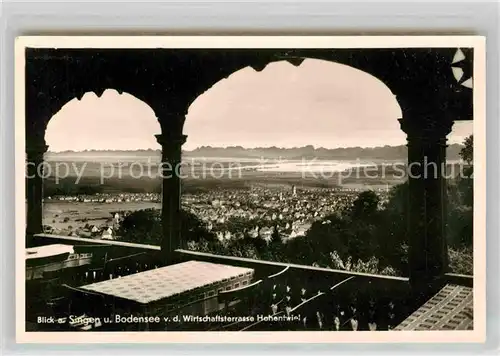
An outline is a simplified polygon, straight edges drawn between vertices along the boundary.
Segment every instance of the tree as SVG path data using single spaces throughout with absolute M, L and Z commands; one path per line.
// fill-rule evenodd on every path
M 278 229 L 278 226 L 275 225 L 273 228 L 273 232 L 272 232 L 270 241 L 268 242 L 267 247 L 265 253 L 265 257 L 266 255 L 268 259 L 275 260 L 281 260 L 282 258 L 283 252 L 283 248 L 284 246 L 283 241 Z
M 465 146 L 460 150 L 459 154 L 463 161 L 464 161 L 469 165 L 471 165 L 473 161 L 473 135 L 471 135 L 465 139 L 463 145 Z
M 161 211 L 158 209 L 145 209 L 132 212 L 124 217 L 117 231 L 118 240 L 145 244 L 160 245 L 163 235 L 161 216 Z M 201 221 L 192 213 L 182 210 L 181 213 L 181 236 L 186 241 L 193 241 L 197 242 L 203 239 L 209 241 L 215 240 L 215 236 L 207 230 Z
M 458 178 L 457 186 L 463 203 L 464 205 L 472 207 L 473 205 L 473 140 L 473 136 L 471 135 L 464 140 L 464 147 L 461 149 L 460 154 L 461 158 L 467 163 L 468 167 L 464 167 L 462 174 Z
M 467 247 L 471 247 L 473 243 L 473 209 L 463 205 L 455 206 L 449 211 L 447 229 L 447 239 L 450 246 L 460 248 Z
M 378 210 L 380 199 L 378 195 L 374 191 L 365 191 L 361 192 L 353 203 L 350 211 L 353 218 L 359 218 L 361 219 L 374 217 L 374 216 Z
M 278 226 L 275 225 L 273 228 L 273 231 L 271 236 L 270 245 L 280 246 L 283 244 L 281 236 L 279 232 Z
M 464 140 L 464 146 L 460 152 L 460 156 L 468 165 L 463 170 L 454 183 L 449 185 L 454 188 L 453 204 L 448 204 L 449 209 L 447 229 L 448 241 L 452 247 L 471 247 L 473 243 L 473 202 L 474 198 L 473 163 L 473 136 L 471 135 Z
M 117 239 L 123 241 L 146 244 L 159 245 L 161 244 L 163 233 L 161 221 L 161 211 L 157 209 L 145 209 L 132 212 L 124 217 L 117 231 Z
M 395 268 L 405 274 L 408 266 L 408 258 L 407 254 L 408 248 L 408 226 L 409 184 L 406 182 L 391 188 L 385 208 L 379 213 L 377 224 L 377 250 L 376 255 L 379 257 L 381 264 Z
M 181 235 L 184 240 L 189 241 L 193 241 L 197 242 L 203 239 L 212 242 L 217 239 L 214 234 L 208 231 L 204 223 L 194 214 L 188 211 L 182 210 L 181 213 Z
M 330 261 L 329 253 L 335 251 L 343 257 L 349 255 L 348 244 L 348 240 L 352 237 L 349 233 L 353 225 L 349 224 L 348 219 L 342 218 L 336 215 L 326 216 L 322 221 L 314 222 L 304 237 L 299 237 L 294 239 L 287 244 L 289 258 L 294 259 L 298 259 L 298 263 L 310 264 L 315 263 L 326 266 Z

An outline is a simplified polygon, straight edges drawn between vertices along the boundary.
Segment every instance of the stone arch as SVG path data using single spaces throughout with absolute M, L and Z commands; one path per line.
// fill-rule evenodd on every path
M 198 101 L 216 91 L 222 86 L 233 80 L 239 81 L 239 87 L 244 88 L 245 84 L 238 76 L 243 74 L 246 80 L 250 80 L 252 85 L 259 85 L 261 76 L 266 76 L 266 83 L 272 86 L 272 82 L 285 84 L 286 78 L 284 72 L 291 74 L 294 73 L 302 74 L 300 79 L 306 79 L 307 75 L 300 71 L 303 69 L 312 76 L 318 76 L 318 73 L 313 73 L 306 68 L 300 68 L 300 66 L 308 66 L 315 65 L 321 67 L 321 74 L 328 73 L 328 80 L 324 79 L 321 83 L 325 89 L 321 92 L 328 96 L 327 82 L 333 87 L 340 78 L 335 76 L 342 75 L 342 83 L 348 83 L 347 78 L 360 80 L 364 84 L 371 85 L 370 88 L 379 88 L 380 92 L 380 97 L 391 101 L 396 106 L 401 109 L 396 97 L 386 83 L 371 74 L 354 67 L 328 60 L 312 58 L 300 58 L 299 62 L 292 59 L 278 59 L 271 61 L 264 66 L 259 67 L 258 70 L 251 66 L 247 66 L 237 70 L 211 86 L 199 96 L 194 99 L 189 106 L 189 114 L 183 127 L 183 132 L 190 124 L 192 110 Z M 270 66 L 276 64 L 281 64 L 280 70 L 276 67 L 278 78 L 269 75 L 273 72 L 264 73 Z M 395 113 L 392 118 L 387 117 L 387 120 L 392 120 L 396 129 L 399 125 L 397 119 L 401 118 L 401 113 Z M 245 125 L 245 122 L 241 122 L 242 118 L 238 116 L 234 121 L 234 125 L 239 124 Z M 224 99 L 219 95 L 216 105 L 221 106 Z M 206 119 L 204 126 L 210 126 L 210 122 Z M 293 83 L 295 87 L 300 88 L 300 83 Z M 296 100 L 300 101 L 301 97 L 297 95 Z M 283 64 L 288 64 L 288 66 L 283 66 Z M 279 77 L 279 73 L 283 74 Z
M 25 103 L 26 125 L 26 141 L 28 145 L 32 144 L 38 147 L 45 145 L 43 137 L 48 123 L 54 115 L 68 102 L 75 98 L 81 99 L 85 93 L 92 92 L 99 97 L 109 88 L 121 93 L 128 93 L 151 107 L 156 115 L 163 132 L 167 132 L 179 125 L 177 113 L 182 112 L 184 101 L 175 96 L 183 88 L 175 82 L 182 79 L 161 62 L 167 57 L 161 50 L 93 49 L 77 49 L 27 48 L 25 55 L 26 61 L 25 74 L 26 86 Z M 172 121 L 172 112 L 176 113 Z
M 37 95 L 38 100 L 46 100 L 47 104 L 39 106 L 43 109 L 38 115 L 26 116 L 26 159 L 27 169 L 26 192 L 28 204 L 27 205 L 27 214 L 28 216 L 26 230 L 28 236 L 42 232 L 43 202 L 44 191 L 43 186 L 43 179 L 44 155 L 49 148 L 46 141 L 46 132 L 54 116 L 67 104 L 75 99 L 80 101 L 86 93 L 94 93 L 99 99 L 108 88 L 98 87 L 85 92 L 85 86 L 78 86 L 73 90 L 69 90 L 65 95 L 55 96 Z M 150 106 L 145 101 L 138 98 L 132 94 L 130 95 L 147 106 L 154 112 Z M 116 90 L 119 94 L 128 93 L 124 90 Z M 161 134 L 161 125 L 157 132 Z M 70 95 L 75 93 L 75 97 Z
M 99 95 L 107 88 L 130 93 L 153 108 L 163 129 L 180 135 L 188 106 L 199 96 L 218 82 L 248 65 L 258 71 L 270 63 L 285 60 L 297 67 L 306 58 L 324 60 L 353 67 L 373 76 L 385 84 L 395 95 L 403 111 L 418 111 L 415 115 L 429 115 L 446 108 L 446 116 L 453 120 L 470 119 L 472 112 L 472 97 L 470 89 L 457 85 L 452 68 L 456 53 L 456 48 L 369 49 L 261 49 L 257 51 L 250 49 L 117 49 L 67 49 L 27 48 L 26 53 L 26 101 L 27 131 L 33 136 L 46 125 L 47 120 L 68 101 L 90 91 Z M 464 49 L 467 59 L 464 63 L 470 63 L 471 59 L 468 50 Z M 420 103 L 426 103 L 424 112 Z
M 393 92 L 400 106 L 403 111 L 415 111 L 415 103 L 426 103 L 425 108 L 420 108 L 418 114 L 429 115 L 436 111 L 443 113 L 443 108 L 447 109 L 446 120 L 470 120 L 472 116 L 472 98 L 471 91 L 457 83 L 453 69 L 457 49 L 453 48 L 430 49 L 426 48 L 416 48 L 414 49 L 379 49 L 363 50 L 341 49 L 304 49 L 284 50 L 272 49 L 260 50 L 257 55 L 251 56 L 244 50 L 233 50 L 225 52 L 219 58 L 219 66 L 214 66 L 211 62 L 205 65 L 201 63 L 198 70 L 204 74 L 194 83 L 190 83 L 191 89 L 185 100 L 185 108 L 189 107 L 198 97 L 220 81 L 226 79 L 234 73 L 248 66 L 257 71 L 261 71 L 270 63 L 281 61 L 286 61 L 297 67 L 306 59 L 316 59 L 345 65 L 363 72 L 376 78 Z M 472 55 L 469 50 L 463 49 L 467 56 L 465 63 L 471 63 Z M 207 50 L 206 56 L 215 56 L 212 52 Z M 215 70 L 202 70 L 213 66 Z M 239 59 L 234 61 L 234 57 Z
M 119 92 L 113 89 L 105 89 L 102 93 L 88 92 L 79 98 L 76 97 L 69 101 L 48 120 L 44 133 L 44 140 L 51 151 L 68 148 L 62 147 L 53 147 L 52 144 L 61 146 L 59 135 L 77 133 L 71 141 L 71 147 L 76 147 L 77 150 L 93 149 L 97 147 L 91 147 L 93 142 L 97 143 L 103 141 L 88 139 L 92 137 L 100 138 L 105 131 L 107 137 L 112 140 L 116 138 L 121 142 L 128 136 L 128 140 L 124 144 L 130 146 L 119 149 L 134 149 L 144 138 L 145 131 L 150 135 L 153 141 L 155 135 L 161 132 L 161 128 L 153 110 L 148 104 L 127 92 Z M 87 111 L 87 107 L 94 107 L 92 117 L 83 116 L 81 110 Z M 120 131 L 122 124 L 137 128 L 137 130 Z M 132 135 L 121 137 L 122 132 L 131 132 Z M 126 109 L 122 108 L 122 103 L 126 105 Z M 138 140 L 134 141 L 134 135 Z M 112 134 L 117 130 L 117 134 Z

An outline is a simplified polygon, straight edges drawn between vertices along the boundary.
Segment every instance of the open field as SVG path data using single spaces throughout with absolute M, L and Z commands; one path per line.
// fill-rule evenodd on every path
M 271 161 L 264 163 L 254 160 L 224 158 L 218 161 L 200 160 L 193 160 L 181 168 L 183 193 L 194 194 L 209 192 L 215 189 L 247 190 L 254 186 L 262 186 L 270 188 L 288 189 L 292 186 L 309 189 L 316 188 L 348 188 L 357 190 L 372 189 L 384 189 L 402 183 L 406 180 L 402 162 L 380 162 L 376 165 L 372 165 L 368 162 L 332 161 L 316 161 L 307 163 L 303 161 Z M 44 224 L 59 230 L 69 230 L 89 224 L 100 226 L 109 223 L 114 211 L 130 211 L 155 207 L 160 208 L 160 203 L 148 201 L 127 201 L 110 203 L 63 201 L 49 199 L 64 196 L 92 196 L 96 194 L 113 195 L 124 193 L 152 193 L 161 194 L 161 178 L 158 174 L 159 170 L 158 161 L 142 160 L 137 161 L 123 160 L 119 162 L 97 161 L 49 161 L 49 177 L 44 180 L 44 194 L 46 198 L 44 208 Z M 458 171 L 457 164 L 449 166 Z
M 99 226 L 111 221 L 113 212 L 124 211 L 132 211 L 151 208 L 161 208 L 160 203 L 144 202 L 89 203 L 58 201 L 45 201 L 43 207 L 44 216 L 43 221 L 44 225 L 49 225 L 54 228 L 60 230 L 72 230 L 78 227 L 83 227 L 86 223 Z
M 264 164 L 254 161 L 239 161 L 226 159 L 222 162 L 206 161 L 198 161 L 181 166 L 184 193 L 193 193 L 217 188 L 246 189 L 253 184 L 288 185 L 327 188 L 333 187 L 379 188 L 399 184 L 405 180 L 403 167 L 401 161 L 397 168 L 380 164 L 366 168 L 367 162 L 349 162 L 329 161 L 304 163 L 300 161 L 268 162 Z M 50 168 L 46 169 L 48 177 L 45 181 L 45 196 L 108 193 L 161 193 L 161 179 L 157 162 L 138 162 L 134 163 L 126 162 L 67 162 L 49 162 Z

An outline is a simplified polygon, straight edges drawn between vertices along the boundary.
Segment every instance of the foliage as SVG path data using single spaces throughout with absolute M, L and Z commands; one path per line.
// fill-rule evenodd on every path
M 473 206 L 473 201 L 474 197 L 473 192 L 473 167 L 466 167 L 463 172 L 463 175 L 457 178 L 456 184 L 458 188 L 459 194 L 460 199 L 462 204 L 471 207 Z
M 350 212 L 353 218 L 358 219 L 369 219 L 374 218 L 377 212 L 380 200 L 379 197 L 374 191 L 368 190 L 360 193 L 355 201 L 354 201 Z
M 375 274 L 398 275 L 406 275 L 408 266 L 408 244 L 406 230 L 407 218 L 408 184 L 395 186 L 390 192 L 388 202 L 380 210 L 378 199 L 373 192 L 362 192 L 350 208 L 342 214 L 333 214 L 313 223 L 306 235 L 283 242 L 277 228 L 274 228 L 271 239 L 267 241 L 260 237 L 250 237 L 247 226 L 254 226 L 254 222 L 245 226 L 242 221 L 233 220 L 234 224 L 246 230 L 242 237 L 219 241 L 194 214 L 182 211 L 182 235 L 191 250 L 248 258 L 310 265 Z M 450 210 L 448 229 L 449 244 L 458 249 L 450 249 L 450 266 L 453 271 L 463 273 L 470 273 L 472 262 L 468 260 L 466 246 L 472 246 L 472 209 L 460 205 Z M 121 240 L 159 245 L 162 235 L 160 210 L 147 209 L 133 212 L 125 217 L 117 233 Z
M 447 234 L 450 246 L 460 249 L 473 246 L 473 199 L 474 201 L 473 187 L 474 183 L 473 178 L 473 166 L 471 165 L 473 161 L 473 136 L 471 135 L 465 139 L 464 146 L 460 152 L 462 158 L 469 166 L 463 167 L 462 174 L 455 179 L 449 182 L 448 187 L 448 205 L 449 209 L 448 213 Z
M 257 259 L 326 267 L 368 273 L 394 275 L 407 275 L 408 267 L 408 242 L 407 238 L 409 193 L 408 182 L 392 187 L 387 201 L 381 206 L 379 196 L 373 191 L 361 192 L 350 207 L 343 211 L 327 216 L 322 221 L 315 221 L 304 236 L 283 241 L 277 226 L 273 226 L 267 221 L 258 219 L 250 221 L 239 218 L 229 218 L 222 227 L 228 231 L 239 234 L 229 240 L 223 239 L 219 241 L 195 215 L 182 211 L 182 237 L 189 241 L 188 248 L 199 251 Z M 450 270 L 457 273 L 472 274 L 473 213 L 472 205 L 473 195 L 472 165 L 463 177 L 453 179 L 448 182 L 447 196 L 449 204 L 446 229 L 449 249 Z M 160 214 L 156 209 L 133 212 L 124 219 L 118 233 L 124 240 L 145 243 L 159 244 L 162 234 Z M 274 228 L 271 237 L 268 242 L 260 237 L 253 237 L 248 233 L 257 226 Z M 466 139 L 461 155 L 466 162 L 472 163 L 472 136 Z
M 138 210 L 131 213 L 124 217 L 117 231 L 117 235 L 119 240 L 131 242 L 156 245 L 160 244 L 163 233 L 162 231 L 161 212 L 156 209 L 145 209 L 141 210 Z
M 145 209 L 132 212 L 125 216 L 119 227 L 116 234 L 119 240 L 138 243 L 157 245 L 161 244 L 163 234 L 161 216 L 161 211 L 157 209 Z M 202 239 L 210 241 L 216 240 L 214 235 L 206 230 L 204 226 L 198 218 L 192 213 L 182 210 L 181 213 L 181 236 L 183 236 L 189 241 L 198 241 Z
M 332 263 L 331 267 L 335 269 L 339 269 L 364 273 L 377 274 L 393 275 L 397 275 L 397 271 L 391 267 L 387 267 L 380 269 L 380 264 L 379 259 L 374 256 L 370 257 L 368 260 L 364 261 L 360 259 L 356 261 L 353 260 L 352 256 L 349 256 L 345 261 L 338 255 L 336 251 L 330 252 L 330 256 Z
M 473 135 L 468 136 L 470 137 L 465 138 L 464 143 L 464 147 L 460 150 L 459 154 L 463 161 L 464 161 L 469 165 L 471 165 L 473 161 Z
M 473 251 L 472 247 L 463 247 L 458 249 L 452 248 L 448 249 L 449 262 L 450 270 L 456 273 L 460 274 L 473 275 Z
M 471 207 L 461 205 L 452 207 L 451 208 L 448 215 L 447 224 L 447 232 L 448 242 L 451 247 L 461 248 L 462 247 L 472 246 L 473 242 L 473 211 Z

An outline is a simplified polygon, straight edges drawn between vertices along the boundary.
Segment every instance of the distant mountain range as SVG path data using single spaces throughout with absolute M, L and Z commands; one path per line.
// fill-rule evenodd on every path
M 223 157 L 258 158 L 262 157 L 269 158 L 296 159 L 307 158 L 342 160 L 368 159 L 385 160 L 405 160 L 407 157 L 407 147 L 404 145 L 394 146 L 372 147 L 367 148 L 359 147 L 337 148 L 333 149 L 319 148 L 315 148 L 311 145 L 302 147 L 290 148 L 267 147 L 246 149 L 240 146 L 224 147 L 226 148 L 217 147 L 203 146 L 191 151 L 185 152 L 186 156 Z M 459 152 L 463 146 L 458 144 L 453 144 L 448 147 L 446 156 L 450 159 L 460 159 Z
M 359 147 L 337 148 L 333 149 L 319 148 L 315 148 L 311 145 L 301 147 L 291 148 L 268 147 L 246 148 L 239 146 L 220 147 L 202 146 L 190 151 L 183 151 L 184 157 L 213 157 L 236 158 L 243 158 L 294 159 L 311 158 L 338 160 L 406 160 L 407 156 L 407 148 L 405 145 L 376 147 L 367 148 Z M 131 157 L 149 157 L 153 156 L 157 157 L 161 154 L 160 150 L 148 149 L 150 150 L 94 150 L 76 151 L 48 152 L 46 156 L 47 160 L 55 160 L 77 158 L 124 156 Z M 450 144 L 447 149 L 447 158 L 450 160 L 456 160 L 460 159 L 459 153 L 463 145 L 457 144 Z

